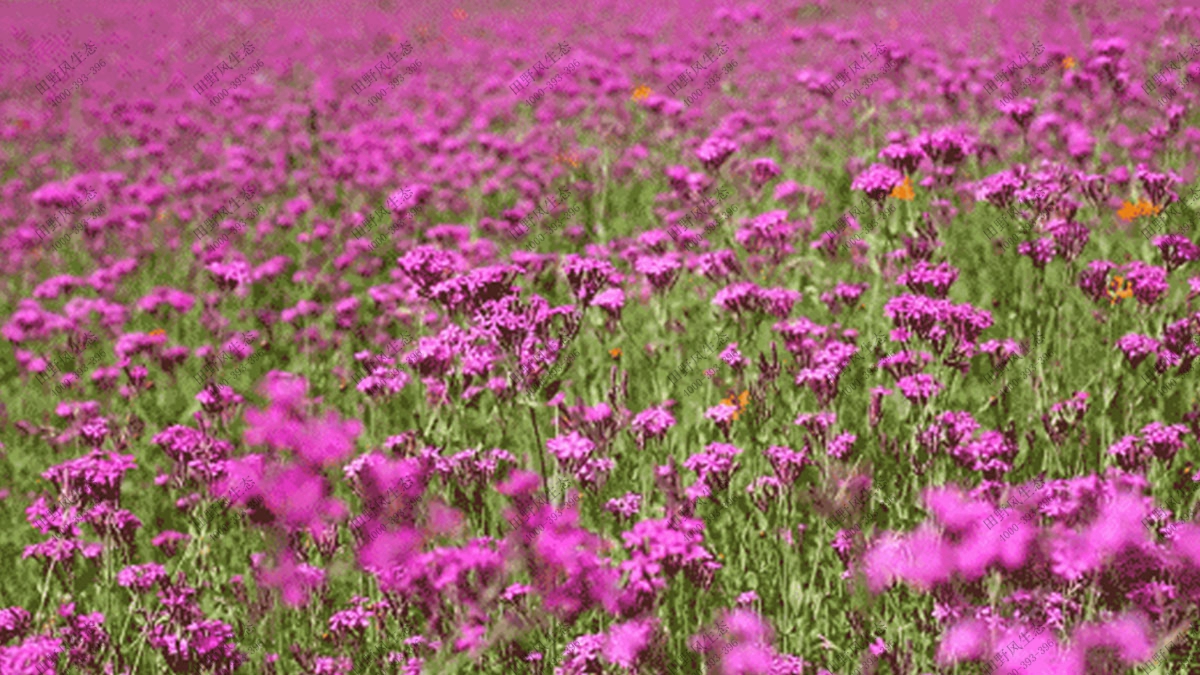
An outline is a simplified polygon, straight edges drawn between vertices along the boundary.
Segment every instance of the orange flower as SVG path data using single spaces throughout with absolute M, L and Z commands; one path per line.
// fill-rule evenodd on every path
M 906 176 L 903 183 L 900 185 L 895 187 L 890 194 L 891 197 L 907 201 L 911 201 L 915 198 L 915 193 L 912 187 L 911 178 Z
M 1155 205 L 1146 200 L 1142 199 L 1135 204 L 1125 201 L 1122 207 L 1118 212 L 1118 216 L 1127 222 L 1144 215 L 1156 215 L 1161 212 L 1163 207 Z
M 609 350 L 610 356 L 615 359 L 618 359 L 623 353 L 621 348 L 614 348 Z
M 1107 293 L 1110 298 L 1110 306 L 1115 304 L 1126 298 L 1132 297 L 1133 292 L 1131 282 L 1125 282 L 1122 276 L 1114 276 L 1107 289 Z
M 1128 222 L 1137 216 L 1137 210 L 1135 206 L 1126 200 L 1117 213 L 1120 218 Z
M 745 408 L 749 400 L 748 391 L 745 390 L 735 398 L 732 394 L 721 401 L 722 404 L 735 407 L 737 409 L 733 414 L 733 420 L 736 421 L 739 417 L 741 413 Z

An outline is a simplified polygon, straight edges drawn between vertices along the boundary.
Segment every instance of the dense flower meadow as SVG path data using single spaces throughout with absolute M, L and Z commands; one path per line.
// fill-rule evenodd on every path
M 648 675 L 1200 673 L 1200 408 L 1193 362 L 1200 354 L 1200 248 L 1195 239 L 1200 193 L 1200 9 L 1169 3 L 823 2 L 545 3 L 116 2 L 4 4 L 0 42 L 0 333 L 7 342 L 0 363 L 0 675 L 188 673 Z

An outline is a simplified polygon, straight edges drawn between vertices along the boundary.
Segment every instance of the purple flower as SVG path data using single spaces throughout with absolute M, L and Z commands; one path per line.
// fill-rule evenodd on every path
M 63 640 L 39 635 L 34 635 L 15 647 L 0 648 L 0 666 L 4 667 L 3 672 L 15 675 L 55 675 L 58 656 L 63 650 Z
M 1166 426 L 1159 422 L 1154 422 L 1141 429 L 1144 445 L 1157 457 L 1161 460 L 1169 462 L 1178 452 L 1186 447 L 1185 437 L 1190 432 L 1186 425 L 1178 424 Z
M 177 552 L 180 545 L 191 539 L 190 535 L 170 530 L 166 530 L 153 538 L 151 542 L 153 546 L 161 549 L 167 557 L 173 557 Z
M 916 333 L 919 337 L 932 341 L 941 349 L 947 336 L 953 337 L 960 343 L 974 343 L 982 332 L 993 324 L 991 314 L 984 310 L 977 310 L 968 303 L 955 305 L 945 300 L 933 299 L 922 296 L 905 294 L 891 298 L 885 305 L 884 312 L 899 328 Z
M 851 452 L 853 445 L 857 439 L 856 435 L 849 433 L 842 433 L 832 440 L 827 447 L 827 455 L 839 460 L 844 460 L 848 458 Z
M 430 297 L 431 288 L 466 268 L 465 262 L 458 255 L 430 246 L 419 246 L 396 260 L 400 270 L 417 285 L 419 293 L 424 297 Z
M 133 455 L 123 455 L 113 452 L 94 450 L 88 455 L 53 466 L 41 474 L 43 478 L 50 481 L 64 491 L 81 490 L 84 495 L 95 501 L 107 501 L 115 504 L 119 502 L 119 497 L 124 474 L 137 467 Z
M 830 429 L 836 423 L 837 417 L 836 413 L 827 412 L 819 413 L 800 413 L 794 421 L 795 425 L 802 426 L 805 430 L 807 435 L 819 446 L 826 444 Z
M 14 606 L 0 610 L 0 644 L 8 643 L 13 637 L 23 637 L 29 629 L 30 615 L 26 610 L 18 606 Z
M 656 292 L 665 290 L 673 285 L 678 276 L 681 265 L 677 258 L 673 255 L 651 257 L 643 256 L 635 260 L 634 269 L 641 274 L 645 274 Z
M 917 375 L 910 376 L 900 379 L 897 384 L 902 394 L 914 405 L 923 405 L 943 390 L 944 386 L 930 375 L 922 373 Z
M 157 563 L 147 563 L 140 565 L 136 565 L 125 568 L 118 573 L 117 580 L 120 586 L 128 588 L 140 593 L 144 593 L 151 590 L 161 582 L 168 580 L 165 568 Z
M 716 136 L 705 139 L 695 153 L 707 170 L 711 171 L 718 168 L 739 148 L 737 144 L 725 138 Z
M 839 313 L 843 304 L 847 307 L 851 307 L 861 296 L 864 291 L 869 287 L 869 283 L 853 284 L 847 284 L 843 282 L 838 282 L 835 286 L 832 292 L 826 292 L 821 294 L 820 299 L 822 303 L 826 304 L 832 314 Z
M 801 368 L 798 372 L 794 384 L 807 386 L 816 395 L 818 407 L 826 408 L 836 395 L 838 388 L 838 383 L 841 373 L 837 366 L 830 364 L 824 364 L 809 368 Z
M 724 280 L 735 274 L 741 274 L 741 267 L 735 254 L 727 249 L 703 253 L 697 257 L 695 270 L 709 279 L 715 281 Z
M 762 306 L 760 293 L 761 289 L 755 284 L 748 282 L 737 282 L 727 286 L 716 293 L 711 303 L 725 310 L 739 314 L 758 311 Z
M 224 675 L 232 675 L 247 658 L 237 648 L 232 627 L 220 621 L 204 620 L 181 626 L 156 625 L 151 628 L 147 637 L 147 643 L 159 651 L 173 672 L 183 672 L 207 670 Z M 172 629 L 183 631 L 176 634 Z
M 757 187 L 761 187 L 781 173 L 780 169 L 773 159 L 769 158 L 760 158 L 752 161 L 751 164 L 753 170 L 752 183 Z
M 1166 199 L 1169 189 L 1169 184 L 1173 182 L 1180 182 L 1178 177 L 1174 173 L 1164 174 L 1150 171 L 1140 164 L 1136 170 L 1135 175 L 1142 184 L 1151 203 L 1161 206 L 1169 203 Z
M 1167 271 L 1159 267 L 1148 265 L 1140 261 L 1132 261 L 1127 267 L 1125 278 L 1132 288 L 1135 298 L 1142 304 L 1148 306 L 1153 305 L 1163 298 L 1169 289 L 1167 282 Z
M 1106 452 L 1115 457 L 1119 466 L 1128 471 L 1143 471 L 1147 465 L 1150 453 L 1141 443 L 1138 437 L 1134 435 L 1126 435 L 1112 444 Z
M 932 294 L 940 298 L 945 298 L 951 285 L 957 280 L 959 275 L 958 270 L 944 262 L 935 267 L 930 266 L 926 261 L 921 260 L 912 268 L 900 274 L 897 280 L 897 284 L 906 286 L 915 293 L 920 293 L 924 291 L 922 287 L 927 285 L 931 287 Z
M 337 639 L 343 640 L 351 636 L 362 637 L 371 625 L 371 620 L 374 614 L 362 606 L 358 606 L 347 610 L 336 612 L 329 618 L 329 630 Z
M 1001 432 L 991 430 L 983 432 L 977 440 L 955 446 L 951 451 L 951 455 L 960 465 L 988 476 L 994 476 L 1012 471 L 1012 463 L 1019 450 L 1013 438 Z
M 1090 262 L 1087 269 L 1080 272 L 1078 285 L 1083 292 L 1095 302 L 1110 302 L 1107 292 L 1109 284 L 1109 272 L 1118 266 L 1108 260 L 1096 260 Z
M 797 452 L 786 446 L 770 446 L 764 453 L 782 485 L 791 487 L 798 479 L 804 467 L 813 464 L 809 456 L 808 446 Z
M 605 660 L 623 669 L 632 670 L 639 661 L 639 656 L 650 647 L 652 640 L 656 631 L 657 620 L 651 619 L 644 619 L 615 624 L 609 630 L 602 649 Z
M 1132 368 L 1135 368 L 1150 355 L 1158 350 L 1160 343 L 1152 338 L 1135 333 L 1129 333 L 1120 338 L 1116 343 L 1116 348 L 1122 351 Z
M 1006 170 L 986 177 L 974 184 L 974 195 L 976 200 L 987 201 L 998 209 L 1007 210 L 1012 202 L 1015 192 L 1023 187 L 1024 182 L 1011 171 Z
M 1012 120 L 1024 131 L 1028 130 L 1030 122 L 1036 110 L 1038 102 L 1036 99 L 1028 98 L 1022 98 L 1010 103 L 1002 103 L 1000 107 L 1002 111 L 1009 115 Z
M 1017 249 L 1018 254 L 1029 257 L 1035 268 L 1039 269 L 1043 269 L 1054 259 L 1055 253 L 1055 239 L 1047 237 L 1038 239 L 1031 242 L 1022 242 L 1018 244 Z
M 789 243 L 797 229 L 795 225 L 788 222 L 788 212 L 784 210 L 777 210 L 764 213 L 752 218 L 735 233 L 735 240 L 751 253 L 757 253 L 774 249 L 777 259 L 792 250 Z
M 564 258 L 561 267 L 576 297 L 585 305 L 590 302 L 603 287 L 607 285 L 620 283 L 621 278 L 614 267 L 606 261 L 570 254 Z
M 619 288 L 610 288 L 597 293 L 591 302 L 591 306 L 602 307 L 613 319 L 620 319 L 625 300 L 625 295 L 623 290 Z
M 1084 247 L 1090 239 L 1090 230 L 1084 225 L 1077 222 L 1061 219 L 1055 219 L 1046 224 L 1045 228 L 1053 237 L 1055 248 L 1055 254 L 1060 256 L 1069 262 L 1074 260 L 1081 254 Z
M 886 165 L 880 164 L 873 164 L 865 171 L 859 174 L 852 182 L 851 189 L 861 190 L 871 199 L 878 203 L 882 202 L 895 187 L 903 183 L 904 177 L 901 173 Z
M 643 449 L 646 441 L 652 439 L 656 439 L 664 437 L 667 431 L 677 423 L 669 411 L 662 406 L 654 406 L 643 411 L 634 417 L 630 424 L 638 442 L 639 449 Z
M 955 453 L 971 441 L 972 436 L 979 428 L 979 423 L 972 417 L 970 412 L 962 411 L 946 411 L 936 418 L 929 428 L 917 435 L 917 442 L 930 454 L 936 454 L 944 452 Z
M 951 129 L 941 129 L 932 133 L 923 132 L 914 141 L 934 163 L 950 166 L 962 162 L 968 157 L 975 154 L 975 140 L 963 132 Z
M 628 491 L 624 496 L 614 499 L 610 499 L 605 505 L 605 510 L 615 515 L 622 520 L 631 520 L 639 513 L 642 500 L 642 496 Z
M 719 355 L 719 358 L 734 370 L 738 372 L 742 371 L 749 362 L 741 355 L 738 349 L 738 343 L 734 342 L 729 344 Z
M 1155 237 L 1152 241 L 1153 245 L 1159 249 L 1167 268 L 1168 273 L 1180 267 L 1185 263 L 1194 261 L 1200 257 L 1200 248 L 1187 238 L 1176 234 Z
M 877 363 L 877 367 L 886 371 L 889 375 L 898 380 L 901 378 L 917 374 L 927 364 L 932 360 L 932 355 L 927 352 L 902 351 L 883 358 Z
M 743 606 L 747 606 L 752 604 L 760 599 L 758 595 L 755 591 L 751 590 L 740 594 L 737 598 L 735 602 L 739 607 Z
M 794 290 L 782 288 L 771 288 L 769 289 L 758 289 L 758 295 L 761 307 L 768 313 L 780 319 L 786 318 L 790 313 L 794 304 L 802 299 L 802 294 Z
M 577 471 L 591 456 L 596 447 L 594 443 L 575 430 L 566 435 L 554 437 L 546 441 L 546 447 L 553 456 L 557 458 L 566 471 L 573 473 Z
M 565 657 L 560 667 L 556 671 L 561 670 L 563 675 L 582 675 L 599 671 L 601 667 L 601 657 L 604 651 L 606 640 L 604 634 L 589 634 L 578 637 L 566 646 L 563 653 Z
M 882 408 L 882 397 L 892 394 L 893 390 L 883 387 L 876 387 L 871 389 L 871 397 L 869 407 L 869 423 L 871 427 L 877 426 L 881 420 Z
M 757 476 L 746 489 L 746 491 L 752 502 L 761 512 L 766 513 L 771 503 L 775 502 L 783 489 L 782 483 L 775 476 Z
M 689 641 L 689 649 L 704 654 L 708 669 L 723 675 L 769 675 L 776 656 L 771 646 L 774 638 L 771 626 L 756 613 L 748 609 L 740 609 L 725 613 L 717 625 L 721 630 L 720 636 L 714 641 L 711 636 L 718 633 L 712 629 L 691 637 Z
M 705 451 L 689 456 L 684 463 L 684 467 L 697 472 L 700 481 L 705 483 L 714 491 L 721 491 L 727 488 L 733 473 L 742 465 L 733 459 L 744 452 L 735 446 L 723 443 L 713 443 L 706 446 Z
M 884 160 L 894 169 L 906 175 L 912 175 L 916 170 L 925 154 L 916 143 L 908 142 L 896 142 L 884 147 L 877 155 L 878 159 Z

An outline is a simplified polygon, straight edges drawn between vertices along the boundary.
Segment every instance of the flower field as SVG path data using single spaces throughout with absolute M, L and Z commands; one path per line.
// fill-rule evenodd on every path
M 1062 675 L 1200 672 L 1200 406 L 1194 361 L 1200 353 L 1200 249 L 1193 237 L 1200 210 L 1200 9 L 1165 3 L 837 2 L 535 3 L 285 2 L 10 3 L 0 8 L 0 189 L 0 521 L 0 675 L 190 673 L 645 675 Z

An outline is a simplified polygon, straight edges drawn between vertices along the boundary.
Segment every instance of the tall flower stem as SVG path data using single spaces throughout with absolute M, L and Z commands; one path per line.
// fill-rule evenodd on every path
M 40 625 L 42 613 L 45 606 L 46 600 L 50 586 L 52 576 L 56 560 L 51 559 L 51 564 L 48 568 L 46 577 L 43 582 L 43 586 L 38 610 L 34 617 L 35 625 Z
M 531 424 L 533 428 L 541 471 L 543 495 L 544 499 L 549 503 L 549 492 L 547 482 L 547 476 L 545 458 L 545 449 L 541 440 L 536 419 L 536 413 L 533 407 L 530 407 Z

